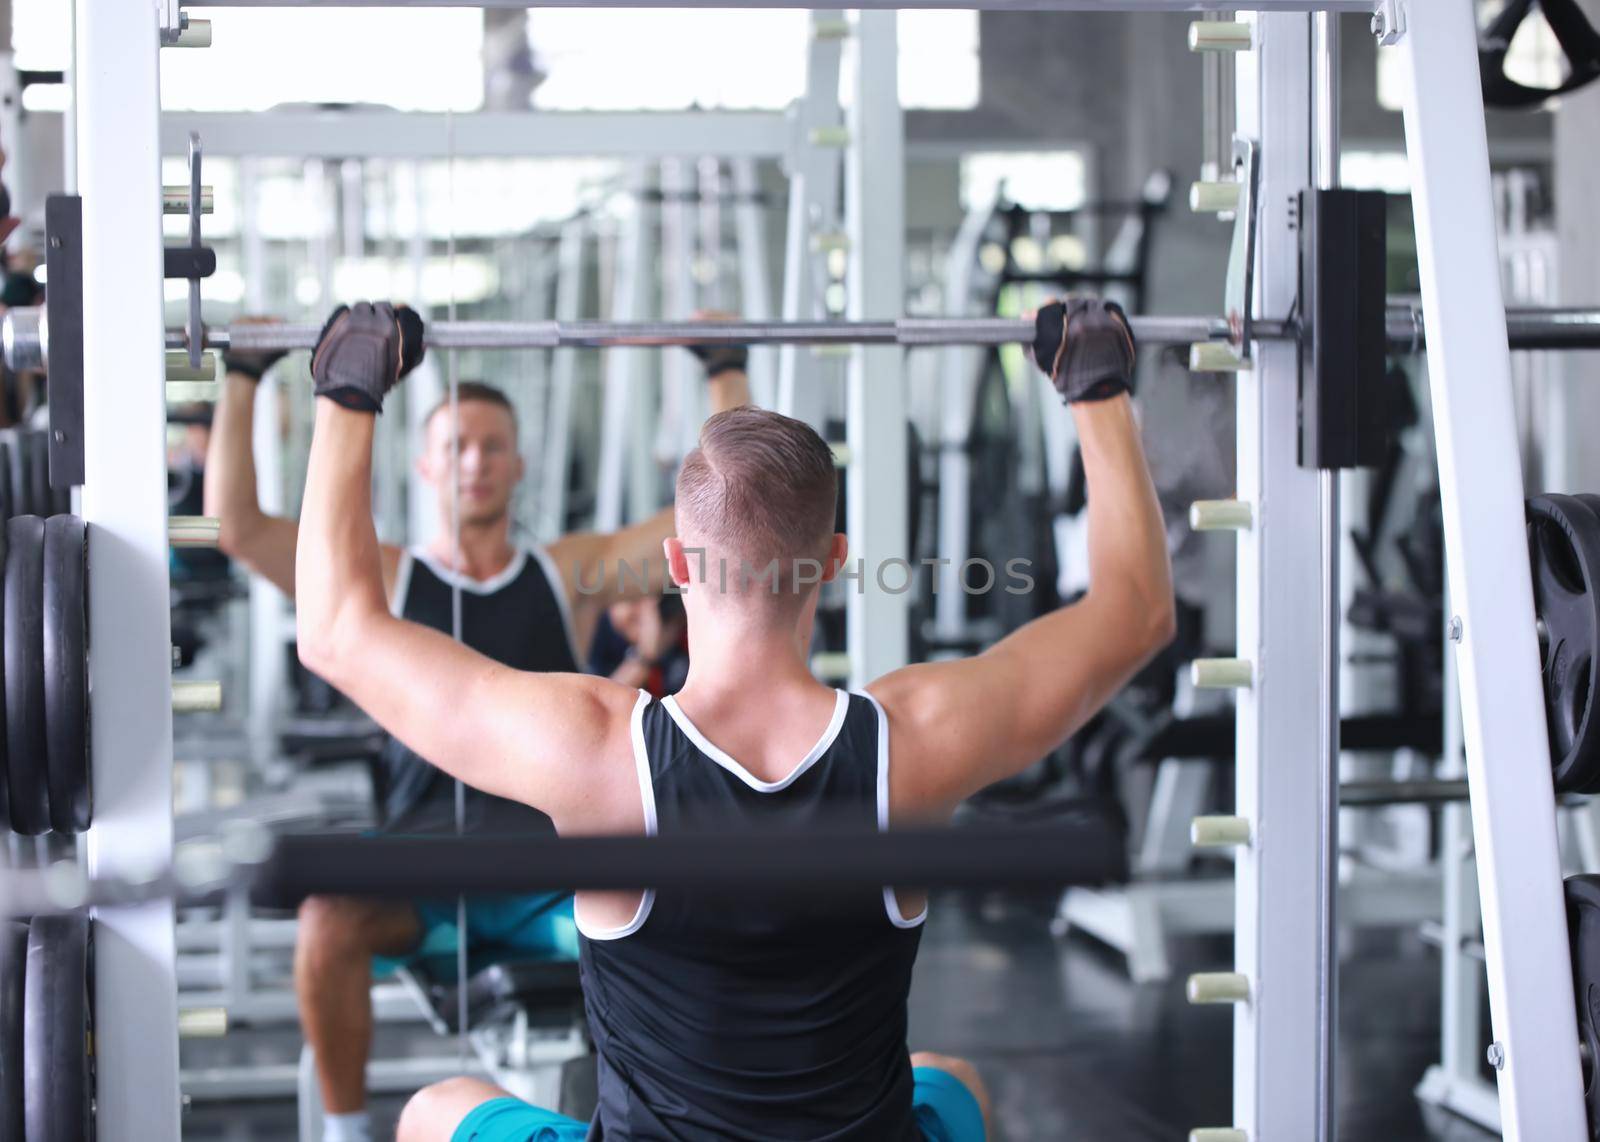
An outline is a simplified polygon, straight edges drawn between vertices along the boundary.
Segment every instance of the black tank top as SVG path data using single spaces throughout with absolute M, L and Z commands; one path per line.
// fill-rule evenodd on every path
M 647 892 L 630 924 L 605 932 L 580 928 L 583 990 L 598 1056 L 599 1102 L 591 1137 L 613 1142 L 720 1139 L 855 1139 L 887 1142 L 921 1138 L 912 1118 L 912 1076 L 907 1047 L 907 1000 L 923 917 L 903 919 L 892 891 L 787 900 Z M 888 753 L 886 720 L 873 698 L 839 692 L 835 715 L 821 740 L 785 779 L 772 784 L 757 779 L 701 735 L 670 697 L 659 702 L 642 693 L 633 713 L 633 739 L 648 833 L 803 828 L 816 821 L 887 828 Z
M 507 666 L 526 671 L 578 672 L 570 613 L 558 570 L 542 548 L 520 548 L 506 569 L 489 580 L 479 582 L 441 568 L 422 552 L 404 551 L 398 568 L 392 610 L 399 616 L 451 635 L 453 631 L 453 585 L 461 586 L 461 642 Z M 392 737 L 381 751 L 386 786 L 384 798 L 386 829 L 403 832 L 454 831 L 454 783 L 447 775 Z M 548 818 L 529 807 L 468 789 L 466 823 L 470 832 L 518 829 L 532 823 L 548 827 Z

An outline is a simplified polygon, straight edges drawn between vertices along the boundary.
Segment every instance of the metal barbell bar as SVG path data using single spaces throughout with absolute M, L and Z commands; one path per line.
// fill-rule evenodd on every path
M 1024 319 L 929 317 L 875 321 L 575 322 L 439 321 L 427 326 L 427 345 L 437 349 L 530 349 L 682 346 L 692 344 L 897 345 L 907 347 L 1027 343 L 1032 340 L 1033 324 Z M 1507 337 L 1512 349 L 1600 349 L 1600 308 L 1513 308 L 1507 311 Z M 306 324 L 242 324 L 205 330 L 204 348 L 266 351 L 308 349 L 314 346 L 321 326 Z M 7 311 L 0 325 L 0 339 L 7 364 L 13 369 L 42 366 L 47 360 L 48 328 L 42 308 L 20 307 Z M 1134 315 L 1129 320 L 1136 338 L 1146 345 L 1189 344 L 1227 339 L 1229 326 L 1223 317 Z M 1425 344 L 1424 316 L 1417 305 L 1391 305 L 1385 321 L 1390 348 L 1414 352 Z M 1251 325 L 1254 340 L 1292 340 L 1299 334 L 1296 324 L 1281 320 L 1258 320 Z M 189 348 L 183 330 L 167 331 L 166 348 L 177 351 Z
M 623 323 L 603 321 L 471 322 L 434 322 L 427 325 L 426 344 L 439 349 L 476 349 L 656 347 L 708 344 L 898 345 L 906 347 L 961 345 L 1000 345 L 1032 341 L 1032 321 L 1002 318 L 946 318 L 940 317 L 866 321 L 737 321 L 715 322 L 677 321 Z M 259 351 L 290 350 L 314 347 L 321 325 L 244 325 L 206 331 L 206 347 Z M 1181 344 L 1226 336 L 1228 327 L 1223 317 L 1132 317 L 1134 336 L 1144 343 Z M 1256 325 L 1262 336 L 1283 338 L 1289 335 L 1282 322 Z M 181 331 L 168 331 L 168 347 L 183 348 Z

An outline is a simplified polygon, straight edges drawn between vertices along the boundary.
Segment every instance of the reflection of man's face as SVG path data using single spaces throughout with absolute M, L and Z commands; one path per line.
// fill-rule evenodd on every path
M 497 523 L 507 517 L 514 492 L 524 472 L 524 464 L 517 452 L 515 420 L 508 410 L 489 401 L 468 399 L 456 404 L 459 429 L 459 486 L 460 522 L 464 525 L 483 525 Z M 450 472 L 452 455 L 450 408 L 446 406 L 436 411 L 426 426 L 423 450 L 417 461 L 418 475 L 437 490 L 442 520 L 454 520 Z

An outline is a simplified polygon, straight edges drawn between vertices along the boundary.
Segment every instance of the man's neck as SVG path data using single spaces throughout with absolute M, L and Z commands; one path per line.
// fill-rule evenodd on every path
M 505 570 L 516 554 L 510 540 L 510 517 L 503 517 L 488 524 L 462 524 L 458 540 L 447 519 L 441 533 L 428 545 L 427 554 L 442 566 L 476 581 L 487 580 Z
M 759 678 L 761 689 L 774 690 L 792 686 L 820 686 L 811 671 L 800 632 L 790 629 L 715 623 L 689 617 L 688 640 L 692 650 L 689 670 L 680 694 L 698 696 L 714 704 L 725 695 L 749 696 L 752 686 L 751 663 L 760 662 Z

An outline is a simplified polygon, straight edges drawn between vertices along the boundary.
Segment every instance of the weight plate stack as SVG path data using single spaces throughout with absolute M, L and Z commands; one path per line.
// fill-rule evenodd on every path
M 0 920 L 0 1142 L 25 1142 L 23 1111 L 24 1085 L 24 1038 L 25 972 L 29 925 L 21 921 Z
M 1600 1066 L 1600 876 L 1586 874 L 1567 877 L 1564 885 L 1574 986 L 1577 1008 L 1579 1041 L 1584 1050 L 1583 1074 L 1586 1106 L 1591 1137 L 1600 1137 L 1600 1082 L 1596 1079 Z
M 92 1138 L 90 1041 L 87 984 L 89 956 L 89 921 L 84 915 L 36 916 L 28 928 L 23 1043 L 25 1137 L 28 1142 L 84 1142 Z
M 1555 786 L 1559 792 L 1600 792 L 1600 714 L 1595 713 L 1600 690 L 1600 674 L 1596 668 L 1600 655 L 1600 519 L 1600 513 L 1575 496 L 1545 495 L 1528 499 L 1526 513 L 1535 610 L 1539 626 L 1546 713 Z
M 44 536 L 45 521 L 34 515 L 14 517 L 6 523 L 6 550 L 4 584 L 4 692 L 11 824 L 14 831 L 26 835 L 37 835 L 49 830 L 48 769 L 45 724 L 43 620 Z
M 56 832 L 79 833 L 90 827 L 92 812 L 87 663 L 87 527 L 81 518 L 65 514 L 51 517 L 44 524 L 43 637 L 43 678 L 50 820 Z

